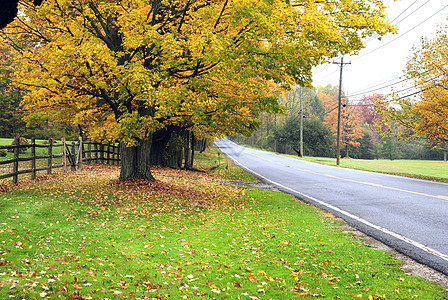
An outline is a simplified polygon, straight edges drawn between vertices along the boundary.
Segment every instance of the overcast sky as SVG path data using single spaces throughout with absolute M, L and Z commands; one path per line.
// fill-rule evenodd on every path
M 343 71 L 343 89 L 346 95 L 353 95 L 350 100 L 361 99 L 363 93 L 369 94 L 373 93 L 388 94 L 393 90 L 399 91 L 411 86 L 410 82 L 403 82 L 386 87 L 388 85 L 399 82 L 405 68 L 407 59 L 413 46 L 418 46 L 422 36 L 432 37 L 437 30 L 448 23 L 448 0 L 386 0 L 383 2 L 387 5 L 388 19 L 398 26 L 398 34 L 385 36 L 381 41 L 371 40 L 366 43 L 366 47 L 356 56 L 344 56 L 344 61 L 351 61 L 350 65 L 345 65 Z M 339 65 L 329 64 L 314 68 L 313 86 L 331 84 L 335 86 L 339 86 Z M 402 91 L 403 96 L 412 91 Z

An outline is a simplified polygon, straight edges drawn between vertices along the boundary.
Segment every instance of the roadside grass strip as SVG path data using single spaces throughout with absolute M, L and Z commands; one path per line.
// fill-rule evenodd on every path
M 195 165 L 199 170 L 204 170 L 208 173 L 218 177 L 224 180 L 243 182 L 247 183 L 259 181 L 256 177 L 242 169 L 225 156 L 217 147 L 209 147 L 206 152 L 196 154 Z
M 80 172 L 41 176 L 38 180 L 25 182 L 17 186 L 6 186 L 0 196 L 0 299 L 162 299 L 287 299 L 311 297 L 326 299 L 446 299 L 446 290 L 430 282 L 404 273 L 400 267 L 401 262 L 392 258 L 390 254 L 372 248 L 339 229 L 340 221 L 284 193 L 244 187 L 212 181 L 217 177 L 205 173 L 154 168 L 155 182 L 118 182 L 118 167 L 97 165 L 86 168 Z

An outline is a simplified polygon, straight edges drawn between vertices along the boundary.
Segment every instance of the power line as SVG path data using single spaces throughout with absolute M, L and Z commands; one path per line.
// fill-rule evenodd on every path
M 375 51 L 392 42 L 400 37 L 405 34 L 414 29 L 418 26 L 425 22 L 441 11 L 440 9 L 440 11 L 431 16 L 427 19 L 423 21 L 423 22 L 412 28 L 388 43 L 373 50 L 372 51 L 357 57 L 353 58 L 353 60 L 360 58 Z M 430 1 L 431 0 L 428 0 L 425 2 L 412 12 L 406 16 L 406 17 L 395 24 L 396 25 L 398 24 L 413 14 L 422 7 Z M 412 4 L 407 7 L 407 8 L 391 21 L 392 24 L 396 19 L 397 19 L 411 7 L 419 0 L 415 0 Z M 327 64 L 315 72 L 314 71 L 314 75 L 316 75 L 324 71 L 331 64 Z M 334 71 L 321 78 L 322 79 L 326 78 L 333 74 L 337 72 L 337 70 Z M 375 35 L 375 37 L 371 37 L 366 41 L 363 43 L 366 44 L 376 37 Z M 448 6 L 447 4 L 447 6 L 442 9 L 442 10 Z
M 398 80 L 401 76 L 393 79 L 383 81 L 385 85 L 381 83 L 371 86 L 369 86 L 363 89 L 355 91 L 353 94 L 346 96 L 349 97 L 356 96 L 360 95 L 364 93 L 368 93 L 395 85 L 406 81 L 406 79 Z M 362 55 L 353 58 L 353 60 L 366 56 L 390 44 L 395 41 L 404 36 L 416 28 L 429 20 L 444 10 L 448 7 L 448 4 L 436 12 L 411 28 L 402 34 L 390 41 Z M 403 21 L 410 16 L 416 12 L 431 0 L 427 0 L 422 4 L 420 5 L 410 13 L 403 18 L 397 22 L 397 24 Z M 416 0 L 411 4 L 397 16 L 393 20 L 392 22 L 398 19 L 406 13 L 418 0 Z M 322 76 L 314 76 L 314 78 L 318 78 L 320 81 L 336 73 L 338 71 L 336 70 Z M 328 68 L 329 64 L 327 64 L 320 69 L 314 74 L 320 74 Z M 391 82 L 391 81 L 399 80 L 396 82 Z
M 384 101 L 380 101 L 379 104 L 383 104 L 388 103 L 399 100 L 413 96 L 419 94 L 427 89 L 422 89 L 420 90 L 415 92 L 398 98 L 394 98 L 390 100 Z M 372 106 L 376 104 L 350 104 L 349 102 L 348 106 Z
M 431 0 L 428 0 L 412 12 L 406 16 L 406 17 L 395 24 L 392 23 L 396 20 L 410 8 L 419 0 L 416 0 L 411 4 L 397 16 L 390 22 L 394 25 L 397 25 L 404 20 L 413 14 L 419 9 L 429 2 Z M 331 64 L 327 64 L 315 72 L 315 74 L 317 74 L 321 72 L 329 66 Z M 372 36 L 367 40 L 363 43 L 365 44 L 369 42 L 373 39 L 377 38 L 378 34 L 376 33 L 375 32 L 375 36 Z
M 398 100 L 409 97 L 422 92 L 428 89 L 429 88 L 424 88 L 419 91 L 408 95 L 397 98 L 395 98 L 389 101 L 384 102 L 384 103 L 393 101 Z M 395 94 L 398 93 L 415 88 L 415 86 L 412 86 L 390 94 L 382 95 L 384 98 L 388 98 L 387 97 Z M 439 76 L 434 77 L 427 80 L 423 81 L 423 83 L 426 83 L 433 80 L 438 78 L 442 76 L 443 75 L 439 75 Z M 354 104 L 351 106 L 368 106 L 372 104 L 370 104 Z M 359 102 L 364 100 L 365 99 L 362 99 L 358 100 L 351 100 L 351 102 Z
M 339 105 L 336 105 L 336 106 L 329 110 L 324 112 L 323 114 L 319 114 L 319 115 L 323 115 L 324 116 L 328 114 L 338 108 Z
M 330 66 L 330 63 L 328 63 L 322 66 L 321 67 L 321 68 L 313 72 L 314 75 L 316 75 L 320 73 Z
M 326 74 L 325 76 L 319 78 L 321 79 L 321 80 L 330 76 L 338 72 L 338 71 L 336 68 L 335 70 L 331 72 Z
M 418 7 L 412 12 L 402 19 L 393 25 L 397 25 L 406 19 L 417 11 L 429 2 L 431 0 L 427 0 L 427 1 L 423 3 L 423 4 Z M 397 19 L 412 6 L 419 0 L 416 0 L 401 13 L 391 21 L 392 23 Z
M 403 11 L 390 22 L 392 23 L 396 20 L 403 14 L 419 0 L 416 0 L 411 4 Z M 425 3 L 426 5 L 426 2 Z
M 382 95 L 382 97 L 387 98 L 394 95 L 394 94 L 409 90 L 414 88 L 416 87 L 410 87 L 399 91 L 395 93 L 391 93 L 384 95 Z M 350 104 L 353 106 L 369 106 L 374 104 Z M 363 99 L 359 99 L 355 100 L 350 100 L 350 102 L 360 102 L 365 100 Z M 394 99 L 387 101 L 383 102 L 385 103 L 394 101 L 403 98 L 397 98 L 399 99 Z M 413 93 L 409 95 L 410 96 L 414 95 L 416 93 Z M 407 96 L 402 97 L 404 98 L 409 97 Z
M 391 100 L 390 102 L 394 101 L 399 100 L 410 97 L 414 95 L 418 94 L 426 90 L 427 89 L 422 89 L 418 91 L 411 94 L 407 95 Z
M 364 91 L 363 92 L 359 92 L 355 94 L 350 94 L 345 97 L 350 97 L 357 96 L 370 93 L 376 91 L 392 86 L 405 81 L 409 79 L 404 79 L 397 82 L 392 83 L 378 88 Z
M 395 20 L 396 20 L 402 15 L 418 1 L 419 0 L 416 0 L 411 4 L 397 16 L 390 22 L 394 25 L 397 25 L 413 14 L 419 9 L 423 6 L 431 0 L 428 0 L 412 12 L 405 17 L 405 18 L 394 24 Z M 376 35 L 371 37 L 366 41 L 363 43 L 366 44 L 370 42 L 374 39 L 378 37 L 378 34 L 374 34 Z
M 412 87 L 408 87 L 393 93 L 386 94 L 385 97 L 392 95 L 396 93 L 400 93 L 411 89 L 415 88 L 415 86 L 410 86 Z M 434 80 L 439 78 L 443 76 L 444 75 L 439 75 L 434 77 L 433 77 L 423 81 L 422 83 L 426 83 Z M 413 78 L 417 77 L 418 75 L 422 75 L 430 71 L 426 71 L 421 73 L 416 76 L 412 77 Z M 350 100 L 353 102 L 358 102 L 363 101 L 363 99 L 357 100 Z
M 397 84 L 425 74 L 431 71 L 427 70 L 425 71 L 420 73 L 413 76 L 409 78 L 406 78 L 396 82 L 392 83 L 373 89 L 372 88 L 378 86 L 379 84 L 375 86 L 371 86 L 371 87 L 361 90 L 357 91 L 353 94 L 350 94 L 345 97 L 347 97 L 360 96 L 358 95 L 366 94 L 392 86 Z M 441 75 L 434 77 L 426 81 L 425 82 L 438 78 Z M 399 77 L 395 79 L 398 79 L 402 76 Z M 369 90 L 368 90 L 369 88 L 371 89 Z
M 441 9 L 436 12 L 429 17 L 424 20 L 402 34 L 393 39 L 386 43 L 364 54 L 353 58 L 352 60 L 356 60 L 368 55 L 388 45 L 402 37 L 416 28 L 432 18 L 441 12 L 448 7 L 448 4 Z
M 353 94 L 361 93 L 367 90 L 369 90 L 396 80 L 400 79 L 403 75 L 403 74 L 404 73 L 400 72 L 379 81 L 378 81 L 371 85 L 354 91 Z

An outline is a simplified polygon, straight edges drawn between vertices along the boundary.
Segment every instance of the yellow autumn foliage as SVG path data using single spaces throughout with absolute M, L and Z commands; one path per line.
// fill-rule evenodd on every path
M 426 38 L 422 40 L 421 46 L 415 49 L 413 55 L 410 59 L 407 66 L 407 71 L 409 76 L 415 83 L 417 88 L 421 89 L 421 95 L 418 99 L 412 98 L 405 100 L 410 108 L 408 112 L 408 118 L 413 118 L 412 128 L 417 135 L 427 137 L 433 146 L 442 146 L 448 144 L 448 77 L 446 71 L 448 67 L 448 26 L 440 30 L 434 38 L 430 39 Z
M 82 0 L 46 0 L 39 8 L 24 2 L 20 8 L 21 14 L 1 34 L 2 43 L 8 43 L 15 51 L 16 65 L 15 84 L 27 91 L 23 104 L 27 113 L 45 112 L 55 120 L 82 126 L 91 138 L 100 141 L 121 141 L 131 147 L 150 137 L 151 133 L 167 125 L 174 125 L 191 130 L 199 137 L 210 138 L 239 133 L 250 135 L 259 125 L 258 116 L 261 112 L 280 112 L 282 108 L 275 99 L 279 91 L 274 85 L 289 86 L 295 84 L 309 86 L 311 82 L 311 68 L 337 55 L 354 52 L 362 48 L 361 38 L 375 34 L 382 35 L 395 30 L 385 19 L 384 7 L 381 0 L 339 0 L 335 1 L 301 0 L 291 2 L 278 0 Z

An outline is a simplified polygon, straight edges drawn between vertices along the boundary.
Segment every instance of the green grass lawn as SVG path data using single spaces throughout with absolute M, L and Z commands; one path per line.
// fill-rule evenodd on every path
M 13 139 L 5 138 L 0 138 L 0 146 L 10 146 L 13 141 Z M 48 148 L 40 148 L 40 147 L 35 149 L 36 153 L 36 155 L 47 155 L 48 153 Z M 20 152 L 20 157 L 27 157 L 31 156 L 31 149 L 29 148 L 24 152 Z M 7 152 L 7 156 L 3 157 L 0 157 L 0 160 L 5 160 L 14 158 L 14 156 L 12 152 Z M 62 153 L 62 151 L 61 146 L 57 147 L 54 147 L 54 153 Z M 48 144 L 48 140 L 36 140 L 36 144 Z M 59 143 L 61 142 L 59 141 L 55 141 Z M 31 143 L 31 140 L 28 141 Z M 2 150 L 5 151 L 7 150 Z
M 10 173 L 13 167 L 13 163 L 0 165 L 0 174 L 5 174 Z M 31 161 L 20 161 L 18 166 L 20 170 L 31 169 Z M 48 167 L 48 159 L 36 159 L 36 168 Z M 36 155 L 48 155 L 48 148 L 44 148 L 36 147 L 35 150 Z M 4 138 L 0 138 L 0 146 L 8 146 L 12 144 L 13 139 Z M 1 151 L 6 151 L 6 156 L 0 157 L 0 161 L 12 159 L 14 158 L 14 154 L 11 152 L 7 152 L 7 150 L 0 150 Z M 19 158 L 31 157 L 31 148 L 29 148 L 25 151 L 19 153 Z M 52 165 L 62 164 L 62 157 L 56 157 L 52 159 Z M 27 180 L 31 178 L 31 174 L 22 174 L 18 176 L 20 181 Z M 53 147 L 53 154 L 58 154 L 62 153 L 62 146 Z M 36 140 L 36 144 L 48 144 L 48 140 Z M 0 179 L 0 183 L 6 183 L 11 181 L 11 178 L 4 179 Z M 28 141 L 31 142 L 31 140 Z
M 206 152 L 196 154 L 195 161 L 195 167 L 201 170 L 205 170 L 209 174 L 217 176 L 222 179 L 231 181 L 250 182 L 254 182 L 258 181 L 258 179 L 237 166 L 230 160 L 221 153 L 219 149 L 215 147 L 210 147 L 212 148 L 208 148 Z
M 391 174 L 395 174 L 405 176 L 425 179 L 443 181 L 448 182 L 448 162 L 429 160 L 388 160 L 384 159 L 374 160 L 352 159 L 343 159 L 340 160 L 340 166 L 344 167 Z M 331 165 L 336 165 L 336 158 L 308 157 L 304 157 L 303 159 L 314 162 Z M 290 156 L 292 157 L 299 158 L 296 156 Z
M 212 170 L 216 174 L 155 168 L 153 172 L 158 180 L 152 183 L 138 182 L 118 183 L 118 166 L 88 166 L 81 172 L 51 175 L 32 182 L 26 182 L 16 186 L 5 186 L 0 198 L 0 299 L 18 298 L 23 299 L 158 299 L 168 297 L 172 299 L 287 299 L 311 297 L 326 299 L 446 299 L 447 293 L 444 289 L 418 277 L 407 275 L 400 269 L 400 263 L 388 253 L 376 250 L 340 230 L 339 221 L 286 194 L 272 191 L 241 187 L 216 181 L 224 176 L 229 180 L 241 178 L 242 174 L 230 161 L 213 151 L 196 156 L 197 161 L 211 169 L 217 162 L 220 166 Z
M 11 145 L 11 144 L 13 140 L 12 138 L 0 138 L 0 146 L 7 146 Z
M 0 146 L 10 146 L 14 139 L 12 138 L 0 138 Z M 36 144 L 41 144 L 48 143 L 48 140 L 36 140 Z M 29 139 L 29 142 L 31 142 L 31 139 Z

